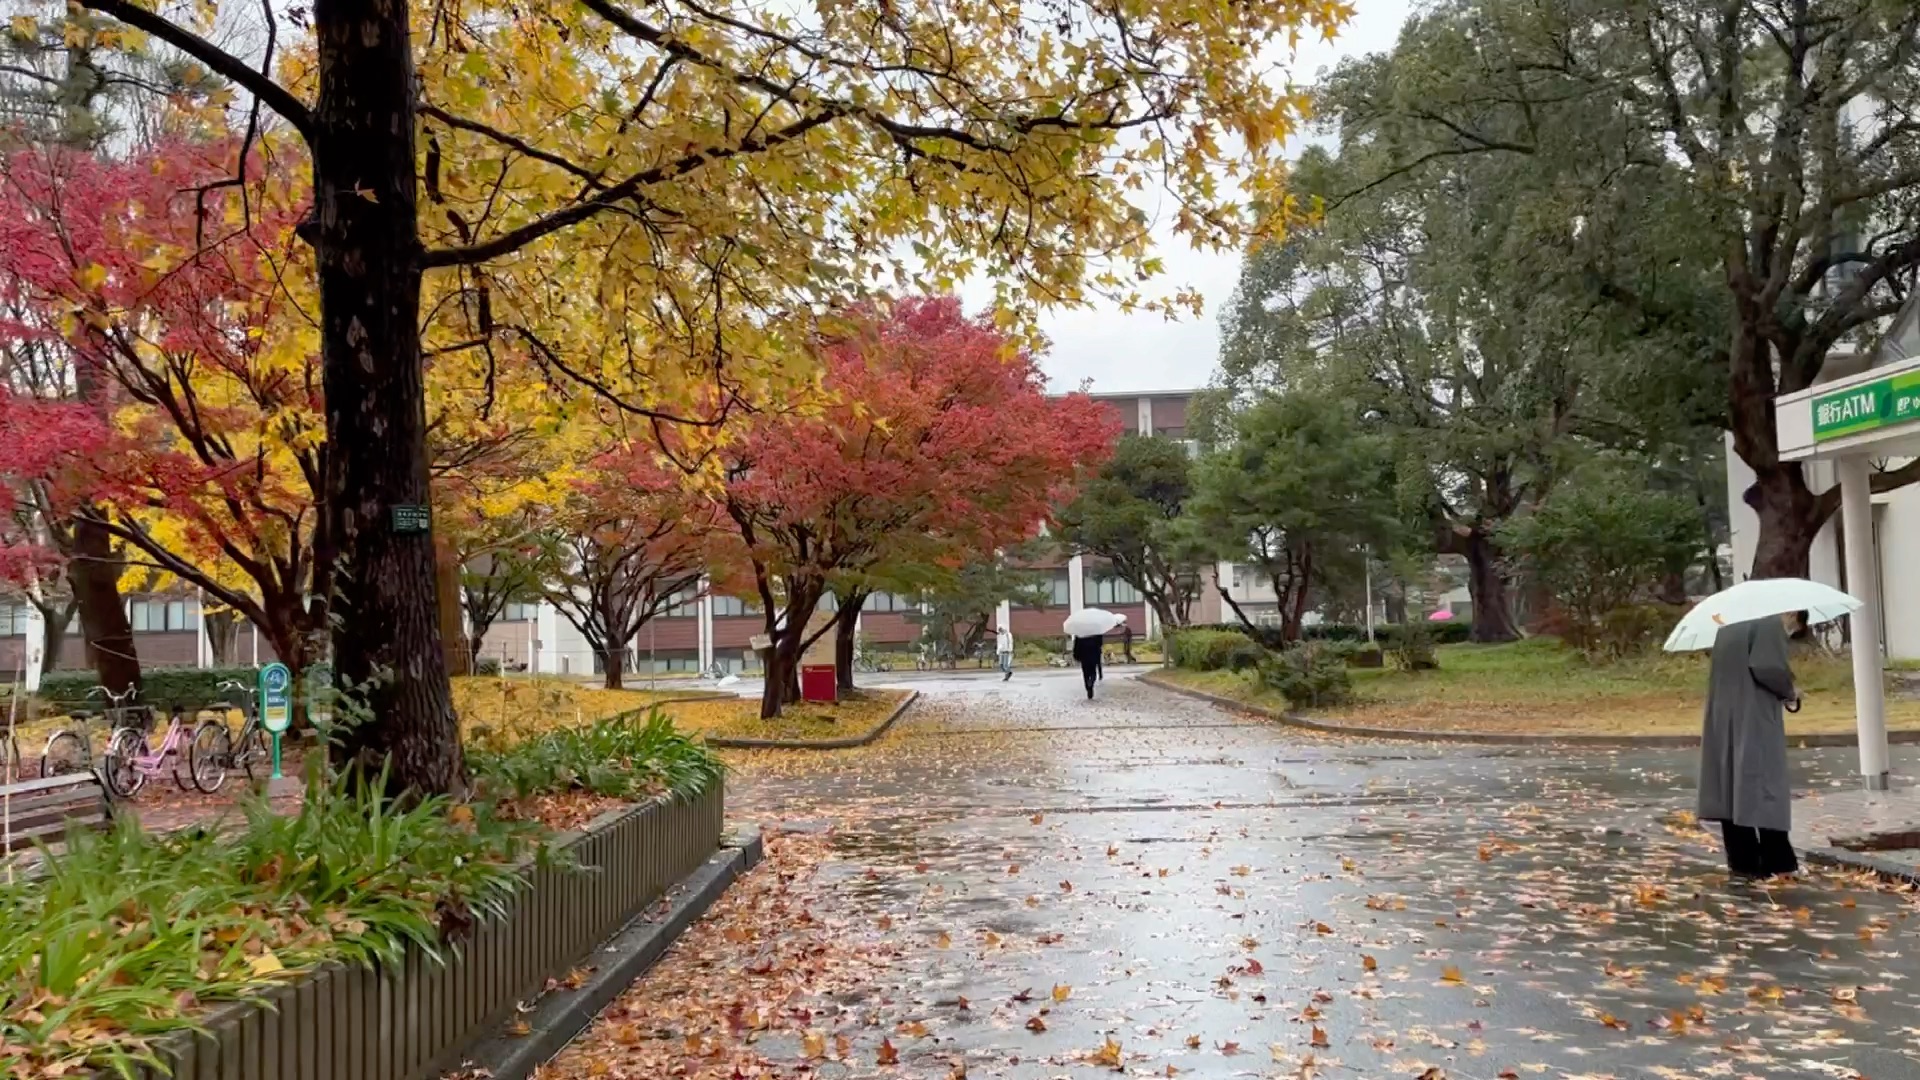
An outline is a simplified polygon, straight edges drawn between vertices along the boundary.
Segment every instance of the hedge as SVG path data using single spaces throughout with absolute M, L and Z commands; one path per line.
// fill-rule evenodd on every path
M 250 699 L 258 679 L 258 669 L 251 666 L 204 668 L 172 668 L 145 670 L 142 674 L 143 690 L 140 701 L 157 709 L 196 708 L 221 701 L 237 704 Z M 43 676 L 37 696 L 44 701 L 97 712 L 111 704 L 103 695 L 89 692 L 100 685 L 92 670 L 50 672 Z M 249 688 L 246 693 L 220 689 L 219 683 L 235 680 Z
M 1288 645 L 1278 624 L 1264 624 L 1249 628 L 1238 622 L 1211 624 L 1198 624 L 1185 628 L 1185 632 L 1202 631 L 1232 632 L 1251 638 L 1270 650 L 1277 651 Z M 1342 623 L 1321 623 L 1302 628 L 1301 639 L 1309 641 L 1342 641 L 1361 642 L 1366 640 L 1365 626 Z M 1468 641 L 1471 633 L 1470 622 L 1451 620 L 1424 623 L 1436 644 L 1456 644 Z M 1392 647 L 1397 641 L 1402 625 L 1394 623 L 1382 623 L 1375 626 L 1375 640 L 1384 647 Z

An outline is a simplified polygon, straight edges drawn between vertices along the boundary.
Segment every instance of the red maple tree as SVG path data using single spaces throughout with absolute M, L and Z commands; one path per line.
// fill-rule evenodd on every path
M 852 331 L 822 345 L 824 404 L 755 415 L 740 439 L 726 447 L 724 509 L 734 527 L 734 555 L 751 573 L 771 641 L 761 713 L 770 718 L 796 697 L 799 655 L 828 628 L 807 626 L 835 581 L 902 558 L 952 562 L 1029 538 L 1086 472 L 1104 459 L 1118 433 L 1118 421 L 1082 393 L 1049 398 L 1035 358 L 1013 345 L 986 317 L 968 317 L 954 297 L 902 299 L 888 313 L 855 312 Z M 851 620 L 859 605 L 849 603 L 834 620 Z
M 98 424 L 90 453 L 65 455 L 40 475 L 61 498 L 56 509 L 125 543 L 130 559 L 187 581 L 258 626 L 296 673 L 314 657 L 326 632 L 336 547 L 324 526 L 325 426 L 317 361 L 306 314 L 289 284 L 312 276 L 295 265 L 307 254 L 293 236 L 308 200 L 291 167 L 262 149 L 248 158 L 244 177 L 233 178 L 234 147 L 225 140 L 172 140 L 125 158 L 55 147 L 27 147 L 0 158 L 0 289 L 17 317 L 0 326 L 0 346 L 65 350 L 72 367 L 76 406 Z M 21 423 L 18 401 L 5 405 Z

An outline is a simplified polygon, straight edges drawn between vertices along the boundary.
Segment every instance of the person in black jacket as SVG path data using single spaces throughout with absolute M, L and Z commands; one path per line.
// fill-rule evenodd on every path
M 1073 658 L 1080 664 L 1088 699 L 1093 699 L 1095 683 L 1100 674 L 1102 655 L 1103 637 L 1099 635 L 1090 635 L 1073 638 L 1072 651 Z

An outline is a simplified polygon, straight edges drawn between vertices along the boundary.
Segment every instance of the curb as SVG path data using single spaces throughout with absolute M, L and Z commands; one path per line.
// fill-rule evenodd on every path
M 1170 683 L 1149 673 L 1138 677 L 1138 681 L 1172 693 L 1203 700 L 1226 709 L 1269 719 L 1284 725 L 1323 734 L 1346 737 L 1415 742 L 1508 746 L 1565 746 L 1604 749 L 1650 748 L 1696 748 L 1701 744 L 1699 735 L 1606 735 L 1501 733 L 1458 731 L 1424 731 L 1325 722 Z M 1843 733 L 1812 733 L 1788 736 L 1790 749 L 1857 746 L 1857 736 Z M 1920 730 L 1889 731 L 1889 744 L 1920 744 Z
M 525 1036 L 494 1035 L 482 1041 L 464 1055 L 466 1064 L 494 1080 L 526 1080 L 567 1046 L 598 1014 L 650 968 L 685 930 L 706 913 L 732 882 L 759 863 L 764 853 L 762 833 L 755 827 L 745 834 L 722 842 L 729 843 L 669 893 L 666 912 L 644 912 L 581 960 L 594 962 L 591 975 L 576 990 L 558 986 L 542 995 L 524 1019 L 531 1031 Z
M 792 740 L 714 737 L 705 738 L 706 746 L 720 749 L 835 750 L 856 748 L 870 744 L 885 734 L 920 697 L 920 691 L 909 691 L 907 697 L 901 701 L 881 723 L 862 735 L 828 740 Z
M 1920 868 L 1905 866 L 1858 852 L 1836 847 L 1807 847 L 1798 849 L 1801 859 L 1810 864 L 1871 873 L 1889 883 L 1920 886 Z

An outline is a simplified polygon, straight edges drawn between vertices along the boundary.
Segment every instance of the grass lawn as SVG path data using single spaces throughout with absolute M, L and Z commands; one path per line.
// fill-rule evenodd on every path
M 696 687 L 666 685 L 655 690 L 639 689 L 608 690 L 567 678 L 546 676 L 476 676 L 452 678 L 452 698 L 464 732 L 472 736 L 479 728 L 517 738 L 558 726 L 572 726 L 648 705 L 658 701 L 701 693 Z
M 1550 734 L 1696 734 L 1707 680 L 1707 653 L 1659 654 L 1608 664 L 1592 664 L 1554 639 L 1539 638 L 1510 644 L 1442 646 L 1438 671 L 1352 670 L 1357 703 L 1347 707 L 1312 712 L 1318 718 L 1381 727 Z M 1786 717 L 1790 735 L 1854 731 L 1851 667 L 1847 657 L 1797 651 L 1793 668 L 1806 701 L 1801 713 Z M 1246 673 L 1180 671 L 1167 673 L 1179 684 L 1272 708 L 1285 708 L 1285 702 Z M 1920 698 L 1889 696 L 1886 715 L 1891 728 L 1920 728 Z
M 835 704 L 803 703 L 786 707 L 779 718 L 763 722 L 759 717 L 759 699 L 737 698 L 675 703 L 664 707 L 678 729 L 686 733 L 736 738 L 807 740 L 837 739 L 862 735 L 883 721 L 909 692 L 904 690 L 855 690 Z

